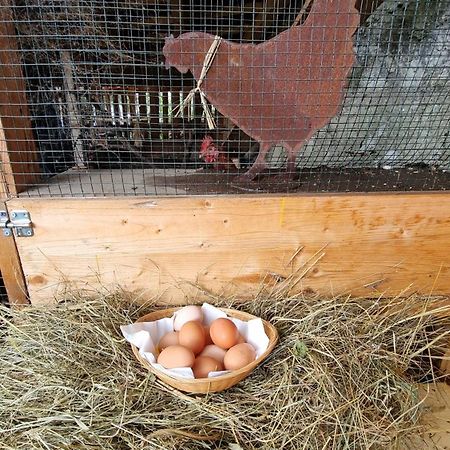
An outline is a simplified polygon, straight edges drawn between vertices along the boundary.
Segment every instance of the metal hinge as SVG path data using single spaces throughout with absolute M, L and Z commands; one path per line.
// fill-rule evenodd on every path
M 31 221 L 29 212 L 25 210 L 19 210 L 11 211 L 10 216 L 6 210 L 0 210 L 0 228 L 2 229 L 3 235 L 7 237 L 12 236 L 13 232 L 16 237 L 30 237 L 34 234 Z

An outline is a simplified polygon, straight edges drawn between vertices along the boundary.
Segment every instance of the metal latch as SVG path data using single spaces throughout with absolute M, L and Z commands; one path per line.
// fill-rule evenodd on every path
M 10 229 L 6 227 L 9 221 L 9 217 L 7 211 L 1 210 L 0 211 L 0 228 L 2 229 L 4 237 L 5 236 L 9 236 L 12 234 Z
M 6 210 L 0 210 L 0 228 L 2 229 L 3 235 L 7 237 L 11 236 L 13 232 L 16 237 L 30 237 L 34 234 L 30 217 L 30 214 L 25 210 L 19 210 L 11 211 L 10 216 Z

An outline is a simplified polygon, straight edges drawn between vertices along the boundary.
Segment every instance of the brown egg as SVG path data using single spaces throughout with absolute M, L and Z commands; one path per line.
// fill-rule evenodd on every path
M 254 348 L 250 344 L 246 343 L 242 343 L 234 346 L 227 351 L 224 358 L 224 367 L 228 370 L 237 370 L 242 368 L 254 361 L 256 358 L 256 353 Z
M 179 344 L 188 348 L 193 351 L 194 354 L 197 354 L 201 352 L 205 346 L 205 331 L 203 325 L 199 322 L 195 321 L 191 321 L 184 324 L 181 328 L 179 334 Z
M 180 345 L 174 345 L 165 348 L 158 356 L 157 363 L 160 364 L 167 369 L 179 368 L 180 367 L 192 367 L 194 363 L 195 357 L 192 351 L 189 349 Z
M 160 340 L 158 344 L 159 351 L 161 351 L 167 347 L 170 346 L 179 344 L 179 332 L 173 331 L 166 333 Z
M 206 342 L 205 340 L 205 345 L 209 345 L 213 344 L 213 342 L 210 335 L 210 327 L 208 326 L 204 326 L 205 334 Z
M 237 328 L 234 323 L 230 320 L 226 318 L 220 318 L 213 321 L 210 327 L 210 335 L 213 343 L 224 349 L 228 349 L 232 347 L 237 344 L 239 337 L 239 333 Z
M 218 361 L 208 356 L 198 356 L 195 360 L 194 364 L 192 368 L 195 378 L 207 378 L 209 373 L 212 372 L 219 371 L 223 370 L 223 365 Z
M 223 364 L 223 362 L 226 352 L 227 351 L 215 345 L 206 345 L 202 352 L 201 352 L 199 356 L 207 356 L 212 358 L 218 361 Z

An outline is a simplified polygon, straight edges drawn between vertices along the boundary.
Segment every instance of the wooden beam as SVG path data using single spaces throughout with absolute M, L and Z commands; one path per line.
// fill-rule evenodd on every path
M 0 165 L 0 200 L 5 199 L 8 197 L 8 192 L 6 180 L 5 175 Z
M 33 135 L 26 93 L 26 87 L 22 70 L 22 64 L 17 44 L 13 19 L 10 7 L 10 0 L 0 0 L 0 116 L 3 132 L 0 138 L 0 159 L 9 194 L 14 195 L 22 191 L 39 179 L 39 171 L 38 156 Z
M 27 291 L 19 256 L 17 250 L 14 237 L 12 236 L 6 238 L 0 230 L 0 271 L 7 293 L 10 305 L 23 305 L 29 303 L 28 298 Z M 6 206 L 4 202 L 0 202 L 0 209 L 6 210 Z
M 443 193 L 430 194 L 308 195 L 303 196 L 156 198 L 74 199 L 13 199 L 8 202 L 9 208 L 26 209 L 30 212 L 35 232 L 34 237 L 17 239 L 17 244 L 28 286 L 32 303 L 38 304 L 47 303 L 67 286 L 74 289 L 113 289 L 118 286 L 146 297 L 157 296 L 166 303 L 182 303 L 188 298 L 204 298 L 195 285 L 218 294 L 250 297 L 262 286 L 280 286 L 286 278 L 295 273 L 303 275 L 294 290 L 330 296 L 347 293 L 359 296 L 397 295 L 410 286 L 410 292 L 450 294 L 450 195 Z
M 7 153 L 7 146 L 1 119 L 0 116 L 0 200 L 3 200 L 9 198 L 8 181 L 7 175 L 5 167 L 8 167 L 7 164 L 10 161 L 5 161 Z
M 4 200 L 8 198 L 13 194 L 17 193 L 15 186 L 13 174 L 10 160 L 8 150 L 8 142 L 7 144 L 1 117 L 0 118 L 0 200 Z
M 81 115 L 79 111 L 78 104 L 75 93 L 76 91 L 73 75 L 73 62 L 69 51 L 60 51 L 61 61 L 63 68 L 65 89 L 65 93 L 69 123 L 74 151 L 74 158 L 77 168 L 81 169 L 86 168 L 83 149 L 83 143 L 81 137 Z

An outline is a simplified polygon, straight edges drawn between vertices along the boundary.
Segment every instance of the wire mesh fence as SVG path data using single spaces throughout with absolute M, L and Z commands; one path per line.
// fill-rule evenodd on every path
M 3 127 L 1 153 L 3 195 L 43 196 L 182 195 L 263 192 L 296 192 L 444 190 L 450 188 L 450 0 L 256 0 L 249 1 L 223 0 L 140 0 L 0 0 L 0 82 L 0 116 Z M 204 108 L 198 90 L 182 109 L 177 108 L 197 85 L 196 69 L 169 62 L 203 63 L 211 35 L 223 38 L 202 85 L 210 106 Z M 336 84 L 342 85 L 342 99 L 332 100 Z M 178 54 L 162 52 L 176 41 Z M 356 14 L 360 20 L 353 30 L 349 22 Z M 212 130 L 208 125 L 208 110 L 216 126 Z M 255 172 L 255 160 L 267 162 Z M 355 61 L 344 62 L 351 53 Z

